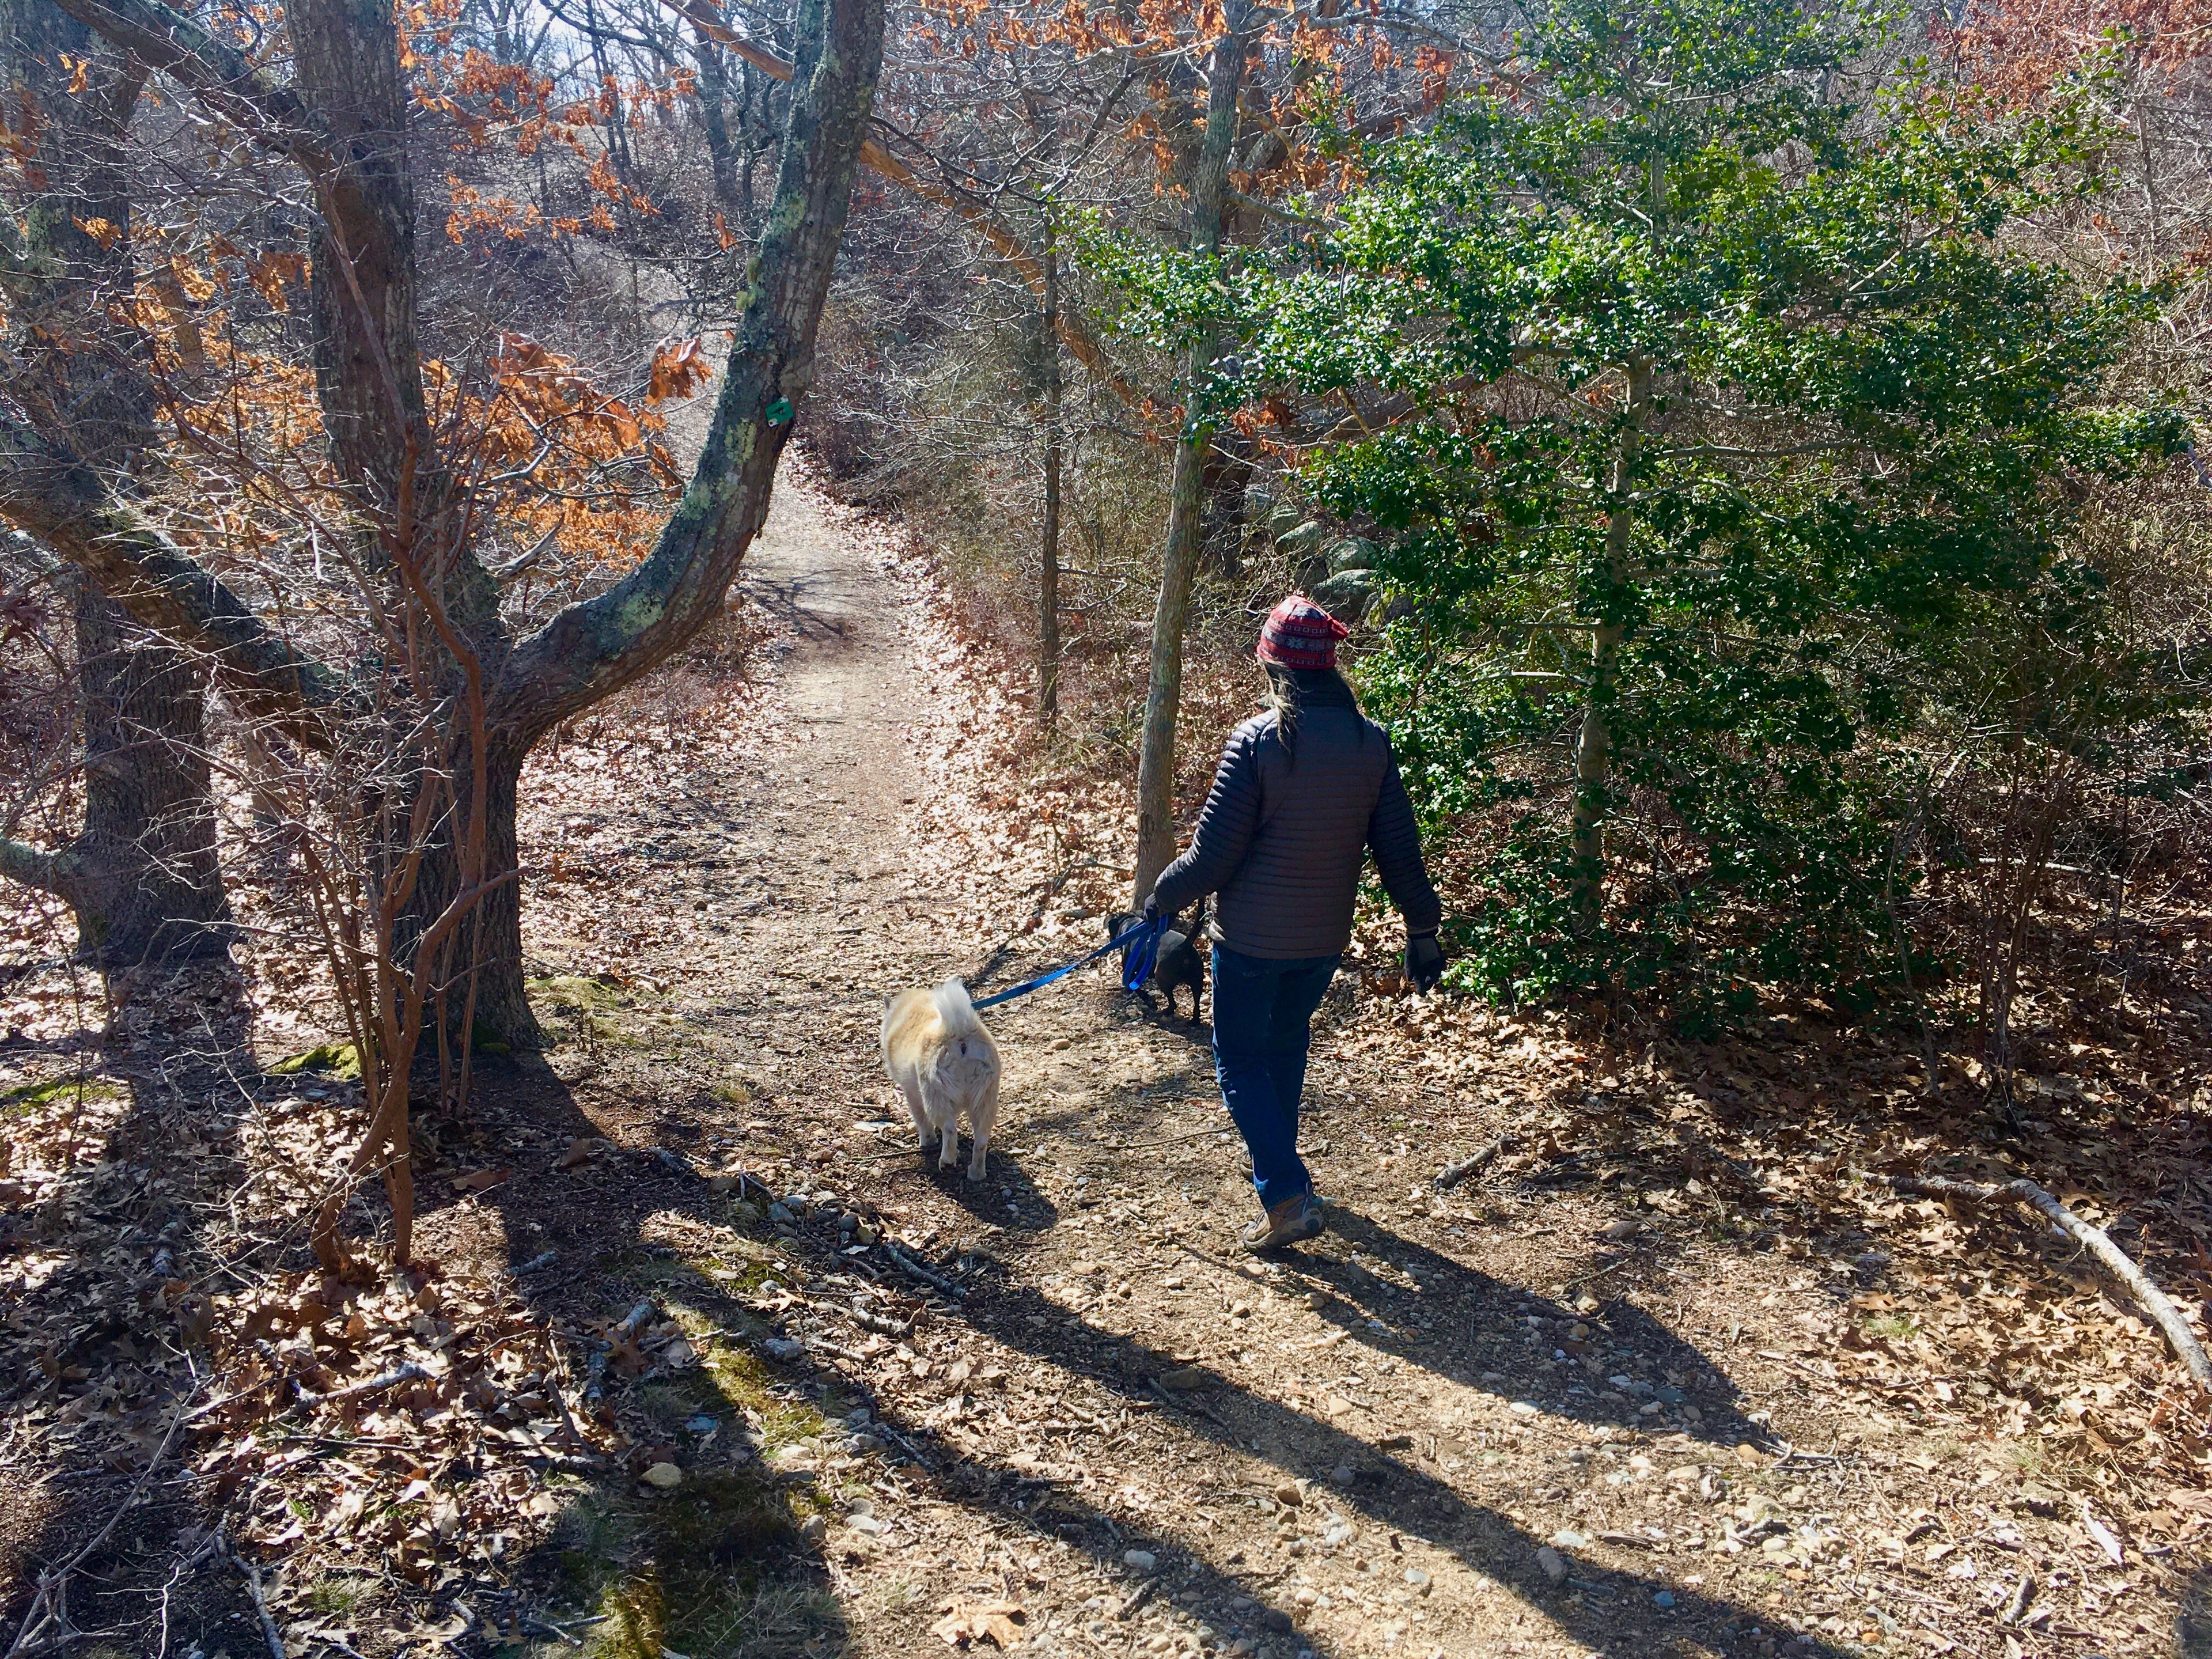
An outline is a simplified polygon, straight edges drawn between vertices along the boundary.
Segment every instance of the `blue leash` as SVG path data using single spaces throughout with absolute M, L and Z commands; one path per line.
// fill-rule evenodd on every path
M 1130 946 L 1122 976 L 1126 989 L 1139 990 L 1146 983 L 1156 963 L 1160 937 L 1166 926 L 1166 917 L 1153 924 L 1140 921 L 1103 945 L 1073 962 L 983 999 L 973 1000 L 972 1006 L 980 1011 L 1023 996 L 1055 981 L 1125 945 Z

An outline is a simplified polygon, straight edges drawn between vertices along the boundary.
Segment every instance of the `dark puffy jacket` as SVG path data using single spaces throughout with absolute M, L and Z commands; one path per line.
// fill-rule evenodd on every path
M 1216 940 L 1240 954 L 1275 960 L 1315 958 L 1341 953 L 1349 939 L 1364 853 L 1371 848 L 1384 886 L 1412 935 L 1436 931 L 1442 908 L 1424 870 L 1414 819 L 1387 734 L 1360 714 L 1334 678 L 1313 683 L 1301 675 L 1301 702 L 1292 747 L 1285 749 L 1273 711 L 1238 726 L 1225 747 L 1190 848 L 1160 876 L 1152 894 L 1163 914 L 1178 911 L 1209 892 L 1218 894 L 1212 931 Z

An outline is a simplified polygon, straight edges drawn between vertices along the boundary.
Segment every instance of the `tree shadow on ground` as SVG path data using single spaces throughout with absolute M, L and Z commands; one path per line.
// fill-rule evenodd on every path
M 829 640 L 845 641 L 851 623 L 816 608 L 808 602 L 813 589 L 821 585 L 818 579 L 800 575 L 781 580 L 752 575 L 743 579 L 738 586 L 743 594 L 793 631 L 802 640 L 817 642 Z
M 1586 1644 L 1619 1655 L 1688 1654 L 1698 1641 L 1727 1653 L 1748 1653 L 1778 1635 L 1770 1615 L 1690 1587 L 1570 1558 L 1565 1583 L 1553 1585 L 1537 1562 L 1540 1540 L 1498 1510 L 1468 1498 L 1408 1448 L 1389 1451 L 1315 1416 L 1246 1389 L 1219 1366 L 1185 1364 L 1146 1343 L 1085 1323 L 1070 1331 L 1066 1310 L 1032 1290 L 987 1273 L 963 1284 L 961 1297 L 930 1295 L 934 1320 L 971 1328 L 1034 1361 L 1087 1377 L 1139 1412 L 1172 1410 L 1188 1431 L 1229 1457 L 1254 1456 L 1286 1479 L 1349 1467 L 1352 1484 L 1326 1490 L 1351 1521 L 1444 1549 Z M 910 1293 L 930 1293 L 884 1265 L 880 1252 L 841 1255 L 842 1238 L 826 1213 L 786 1230 L 779 1241 L 738 1224 L 729 1198 L 717 1198 L 696 1175 L 644 1154 L 612 1153 L 592 1196 L 535 1194 L 524 1175 L 472 1201 L 507 1216 L 514 1265 L 523 1266 L 546 1247 L 589 1252 L 567 1271 L 522 1274 L 521 1292 L 556 1322 L 611 1316 L 657 1273 L 661 1295 L 689 1297 L 738 1340 L 735 1360 L 757 1366 L 752 1346 L 768 1334 L 759 1319 L 647 1237 L 647 1224 L 706 1226 L 799 1255 L 815 1273 L 862 1272 Z M 817 1413 L 848 1405 L 870 1412 L 942 1498 L 1086 1551 L 1110 1575 L 1130 1540 L 1156 1547 L 1192 1608 L 1219 1631 L 1246 1630 L 1285 1654 L 1293 1650 L 1283 1627 L 1296 1611 L 1255 1580 L 1233 1542 L 1085 1495 L 1092 1482 L 1082 1468 L 1049 1476 L 943 1443 L 930 1423 L 884 1407 L 862 1370 L 869 1362 L 820 1337 L 787 1364 L 760 1370 L 746 1386 L 812 1401 Z M 522 1101 L 509 1097 L 507 1108 L 574 1132 L 587 1121 L 547 1073 Z M 1457 1275 L 1462 1300 L 1507 1313 L 1531 1298 L 1424 1252 L 1437 1276 Z M 1468 1367 L 1415 1340 L 1390 1346 L 1394 1358 L 1460 1376 Z M 1516 1398 L 1546 1374 L 1524 1361 L 1504 1382 L 1479 1384 Z M 1158 1380 L 1172 1369 L 1196 1385 L 1168 1397 Z M 744 1412 L 745 1390 L 720 1383 L 724 1410 Z M 1374 1247 L 1410 1255 L 1417 1247 L 1363 1230 Z M 541 1571 L 561 1572 L 559 1549 L 538 1553 Z M 1798 1635 L 1799 1652 L 1832 1651 L 1811 1635 Z M 562 1221 L 529 1225 L 550 1200 Z
M 84 1075 L 64 1113 L 73 1112 L 79 1152 L 62 1185 L 35 1206 L 0 1214 L 0 1255 L 68 1253 L 9 1305 L 0 1410 L 24 1431 L 27 1454 L 11 1456 L 16 1500 L 0 1525 L 0 1642 L 19 1638 L 44 1576 L 73 1559 L 115 1523 L 62 1580 L 70 1627 L 80 1632 L 142 1629 L 156 1589 L 176 1645 L 218 1646 L 247 1605 L 241 1578 L 221 1562 L 179 1577 L 170 1571 L 190 1553 L 199 1497 L 175 1472 L 191 1455 L 191 1436 L 171 1428 L 205 1389 L 207 1302 L 252 1258 L 216 1258 L 202 1247 L 198 1196 L 172 1174 L 186 1166 L 222 1191 L 244 1178 L 241 1135 L 276 1097 L 298 1096 L 301 1077 L 266 1077 L 246 1040 L 255 1014 L 237 967 L 227 957 L 200 959 L 170 975 L 148 974 L 104 1031 L 82 1030 L 70 1043 L 10 1045 L 10 1060 L 29 1052 L 80 1057 Z M 47 1632 L 55 1648 L 79 1639 Z

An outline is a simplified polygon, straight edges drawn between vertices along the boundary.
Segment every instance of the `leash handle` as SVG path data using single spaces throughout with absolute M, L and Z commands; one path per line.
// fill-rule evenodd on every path
M 1164 928 L 1164 918 L 1161 923 L 1148 924 L 1140 921 L 1100 947 L 1073 962 L 983 999 L 973 1000 L 971 1006 L 981 1011 L 1023 996 L 1055 981 L 1126 945 L 1134 945 L 1124 976 L 1124 985 L 1132 989 L 1140 988 L 1150 973 L 1157 957 L 1158 937 Z M 1133 979 L 1129 975 L 1142 957 L 1142 971 Z

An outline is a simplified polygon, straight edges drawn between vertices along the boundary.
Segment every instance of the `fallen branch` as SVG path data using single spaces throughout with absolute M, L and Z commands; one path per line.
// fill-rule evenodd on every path
M 388 1389 L 404 1382 L 431 1380 L 433 1373 L 418 1363 L 409 1362 L 371 1377 L 319 1396 L 295 1384 L 301 1401 L 313 1407 L 356 1399 Z
M 967 1291 L 914 1260 L 886 1236 L 883 1242 L 885 1249 L 894 1262 L 910 1276 L 955 1297 L 964 1298 Z
M 1482 1170 L 1510 1144 L 1510 1137 L 1500 1136 L 1468 1158 L 1446 1167 L 1434 1177 L 1433 1184 L 1438 1191 L 1448 1190 Z
M 234 1553 L 231 1558 L 246 1578 L 252 1603 L 258 1618 L 271 1659 L 288 1659 L 285 1645 L 267 1602 L 259 1568 L 257 1564 L 244 1555 Z
M 1891 1176 L 1888 1183 L 1899 1193 L 1979 1204 L 2006 1197 L 2033 1208 L 2048 1218 L 2057 1229 L 2081 1243 L 2130 1294 L 2160 1328 L 2178 1358 L 2203 1390 L 2212 1395 L 2212 1363 L 2182 1314 L 2143 1271 L 2100 1229 L 2082 1220 L 2039 1185 L 2024 1178 L 2001 1184 L 1978 1183 L 1937 1176 Z
M 1121 1601 L 1113 1615 L 1116 1621 L 1126 1621 L 1147 1604 L 1158 1591 L 1159 1581 L 1156 1577 L 1144 1580 L 1127 1598 Z

